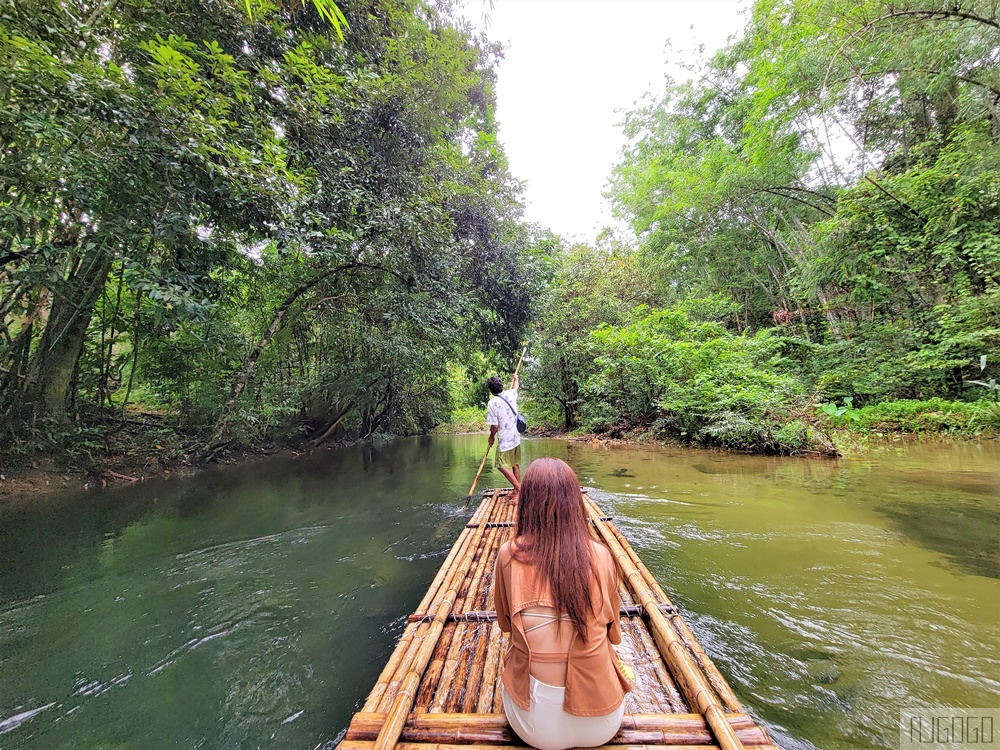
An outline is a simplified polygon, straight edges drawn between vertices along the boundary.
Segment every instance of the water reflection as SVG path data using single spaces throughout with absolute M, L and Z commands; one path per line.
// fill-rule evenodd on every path
M 183 481 L 147 482 L 120 491 L 69 495 L 0 508 L 0 745 L 16 748 L 95 746 L 321 747 L 332 744 L 366 694 L 466 517 L 458 513 L 482 454 L 482 435 L 398 441 L 214 471 Z M 1000 671 L 1000 549 L 1000 445 L 921 446 L 855 461 L 808 461 L 533 440 L 524 445 L 525 464 L 538 455 L 558 455 L 570 462 L 655 573 L 749 709 L 762 719 L 783 748 L 894 748 L 898 709 L 915 704 L 996 706 Z M 494 471 L 484 483 L 504 484 Z

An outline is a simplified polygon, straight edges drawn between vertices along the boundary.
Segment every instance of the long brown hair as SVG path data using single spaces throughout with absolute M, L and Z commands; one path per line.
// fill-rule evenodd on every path
M 583 638 L 585 617 L 588 610 L 594 611 L 591 589 L 595 569 L 589 542 L 591 538 L 584 508 L 581 488 L 575 472 L 563 461 L 553 458 L 540 458 L 532 462 L 525 472 L 521 485 L 518 519 L 512 553 L 516 560 L 533 566 L 540 584 L 548 587 L 555 609 L 569 616 L 578 634 Z

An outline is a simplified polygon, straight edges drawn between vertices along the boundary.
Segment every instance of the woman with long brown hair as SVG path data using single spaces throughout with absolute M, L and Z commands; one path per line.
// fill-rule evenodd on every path
M 535 459 L 523 475 L 515 537 L 499 549 L 494 574 L 494 597 L 499 627 L 511 635 L 502 678 L 503 705 L 508 719 L 521 740 L 541 750 L 601 746 L 614 736 L 621 724 L 629 682 L 622 673 L 613 645 L 621 642 L 617 566 L 609 549 L 591 537 L 578 478 L 565 462 L 552 458 Z

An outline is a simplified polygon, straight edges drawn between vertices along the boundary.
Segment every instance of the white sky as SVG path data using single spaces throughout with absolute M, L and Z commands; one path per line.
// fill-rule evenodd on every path
M 704 44 L 709 54 L 744 27 L 746 2 L 735 0 L 496 0 L 491 11 L 486 0 L 469 0 L 464 12 L 482 27 L 484 12 L 489 14 L 488 36 L 506 45 L 505 58 L 499 66 L 498 105 L 499 138 L 504 144 L 513 176 L 526 181 L 526 220 L 544 225 L 563 237 L 592 241 L 601 228 L 612 223 L 610 208 L 602 195 L 625 140 L 620 125 L 624 110 L 631 109 L 645 92 L 661 93 L 665 74 L 682 81 L 689 76 L 677 63 L 696 61 L 696 46 Z

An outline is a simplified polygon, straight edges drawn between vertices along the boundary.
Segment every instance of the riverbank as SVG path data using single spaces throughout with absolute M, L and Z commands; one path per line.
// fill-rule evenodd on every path
M 633 444 L 649 444 L 711 449 L 735 453 L 835 458 L 839 456 L 864 452 L 915 438 L 946 439 L 990 439 L 1000 437 L 1000 404 L 986 400 L 970 402 L 934 398 L 925 399 L 905 399 L 875 402 L 855 409 L 849 397 L 841 403 L 802 403 L 794 409 L 769 411 L 761 414 L 738 413 L 715 407 L 685 412 L 665 412 L 653 422 L 636 424 L 623 419 L 609 424 L 607 420 L 581 420 L 578 429 L 567 433 L 575 437 Z M 560 414 L 547 409 L 545 403 L 533 403 L 529 396 L 524 407 L 534 434 L 557 437 L 564 434 Z M 435 428 L 436 434 L 460 434 L 474 431 L 482 426 L 482 410 L 467 407 L 455 410 L 450 421 Z
M 307 436 L 265 439 L 248 445 L 231 444 L 215 451 L 208 461 L 200 458 L 196 447 L 201 445 L 201 435 L 134 421 L 121 428 L 98 433 L 84 432 L 67 446 L 21 454 L 10 452 L 0 453 L 0 502 L 8 502 L 58 491 L 80 489 L 86 490 L 129 485 L 155 478 L 163 479 L 189 476 L 216 465 L 234 465 L 284 453 L 293 457 L 305 455 L 315 450 L 329 450 L 347 445 L 351 441 L 331 440 L 316 448 Z
M 0 502 L 8 502 L 63 490 L 81 489 L 85 490 L 129 485 L 151 479 L 191 476 L 213 465 L 235 465 L 274 455 L 303 456 L 317 449 L 308 437 L 298 436 L 263 440 L 250 445 L 227 445 L 208 460 L 199 460 L 195 447 L 201 444 L 201 435 L 136 421 L 103 433 L 84 432 L 70 449 L 39 451 L 28 455 L 0 454 Z M 607 447 L 636 445 L 715 450 L 721 454 L 752 455 L 756 453 L 780 453 L 791 456 L 826 458 L 849 457 L 894 450 L 921 443 L 955 443 L 999 440 L 997 430 L 957 430 L 943 412 L 926 412 L 908 415 L 906 420 L 881 418 L 881 422 L 866 418 L 864 425 L 819 425 L 810 427 L 822 440 L 784 451 L 768 451 L 693 444 L 670 435 L 657 435 L 647 428 L 616 428 L 605 432 L 567 431 L 545 426 L 529 429 L 532 438 L 550 438 Z M 487 434 L 481 424 L 465 413 L 462 419 L 436 427 L 435 435 Z M 352 441 L 342 439 L 324 444 L 320 449 L 333 449 L 349 445 Z
M 947 445 L 982 441 L 991 443 L 1000 441 L 1000 434 L 994 431 L 973 433 L 952 431 L 880 429 L 871 431 L 846 427 L 831 427 L 822 432 L 830 446 L 823 449 L 798 449 L 782 454 L 791 457 L 814 457 L 832 459 L 892 451 L 908 446 L 926 443 Z M 606 432 L 568 431 L 547 427 L 530 429 L 528 434 L 535 438 L 549 438 L 589 444 L 600 447 L 629 446 L 650 446 L 713 451 L 722 454 L 745 455 L 761 455 L 764 451 L 724 448 L 717 446 L 692 444 L 668 435 L 656 435 L 647 429 L 636 428 L 629 430 L 618 429 Z M 453 429 L 441 425 L 434 434 L 447 435 L 486 434 L 486 430 L 473 428 L 466 422 Z

